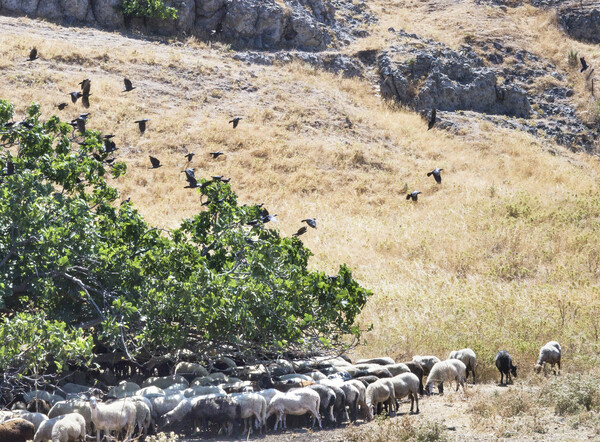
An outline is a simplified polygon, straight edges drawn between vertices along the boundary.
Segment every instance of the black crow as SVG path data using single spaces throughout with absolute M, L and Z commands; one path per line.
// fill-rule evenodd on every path
M 580 60 L 582 67 L 580 71 L 580 72 L 584 72 L 587 68 L 588 70 L 588 66 L 584 57 L 580 57 Z
M 269 215 L 263 216 L 262 215 L 261 220 L 263 223 L 267 223 L 271 221 L 277 222 L 277 218 L 276 220 L 277 215 L 275 214 L 273 215 Z
M 300 221 L 302 222 L 306 222 L 307 224 L 308 225 L 313 228 L 317 228 L 316 218 L 307 218 L 309 219 L 304 219 Z
M 217 182 L 222 180 L 223 176 L 213 176 L 211 177 L 213 181 Z
M 86 122 L 85 118 L 82 118 L 80 117 L 75 120 L 74 121 L 77 127 L 77 128 L 81 134 L 84 134 L 86 130 Z
M 29 54 L 29 60 L 27 61 L 33 61 L 39 58 L 38 56 L 38 52 L 36 47 L 32 48 Z
M 82 95 L 82 104 L 86 109 L 90 107 L 89 96 L 90 98 L 91 94 L 87 94 Z
M 193 157 L 195 154 L 194 152 L 190 152 L 185 155 L 185 158 L 186 156 L 188 162 L 191 162 Z
M 91 80 L 87 78 L 78 84 L 81 85 L 82 93 L 84 96 L 89 95 L 90 95 L 91 84 Z
M 423 192 L 417 191 L 416 190 L 408 194 L 407 195 L 406 199 L 408 200 L 412 199 L 412 201 L 417 201 L 418 199 L 418 194 L 420 194 Z
M 146 123 L 150 120 L 146 118 L 145 119 L 137 120 L 133 123 L 137 123 L 139 127 L 139 130 L 141 134 L 145 134 L 144 133 L 146 129 Z
M 60 103 L 57 106 L 59 110 L 64 110 L 68 105 L 68 103 L 64 102 Z
M 132 85 L 132 83 L 129 78 L 124 78 L 124 92 L 128 92 L 136 88 L 136 87 Z
M 157 158 L 150 156 L 149 156 L 151 164 L 152 164 L 152 169 L 155 169 L 161 167 L 160 160 L 157 159 Z
M 76 103 L 79 98 L 83 96 L 81 92 L 79 91 L 75 91 L 77 92 L 72 92 L 69 94 L 73 103 Z
M 224 154 L 223 152 L 219 151 L 215 152 L 211 152 L 208 154 L 212 155 L 213 159 L 215 159 L 219 157 L 219 156 Z
M 237 116 L 230 120 L 229 123 L 233 123 L 233 128 L 235 129 L 238 125 L 242 117 Z
M 441 171 L 445 169 L 438 168 L 436 168 L 430 172 L 426 173 L 428 177 L 432 175 L 437 183 L 440 184 L 441 184 L 442 180 L 441 175 Z

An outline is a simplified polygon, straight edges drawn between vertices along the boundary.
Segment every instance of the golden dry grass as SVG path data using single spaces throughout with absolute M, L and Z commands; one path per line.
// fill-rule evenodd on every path
M 353 268 L 357 279 L 375 292 L 359 319 L 364 328 L 373 323 L 373 330 L 365 334 L 367 344 L 356 349 L 356 356 L 390 355 L 404 360 L 417 353 L 444 356 L 452 349 L 469 345 L 480 355 L 482 378 L 495 377 L 492 361 L 497 349 L 508 349 L 522 367 L 533 366 L 539 347 L 552 338 L 563 344 L 566 371 L 589 367 L 597 350 L 600 329 L 596 319 L 600 311 L 599 168 L 597 157 L 573 153 L 563 148 L 484 123 L 472 125 L 456 136 L 439 130 L 426 131 L 425 123 L 414 113 L 393 108 L 380 101 L 367 81 L 345 79 L 298 64 L 267 66 L 247 65 L 232 59 L 226 47 L 209 47 L 192 39 L 178 45 L 154 43 L 91 30 L 64 29 L 23 19 L 0 18 L 0 67 L 3 72 L 0 97 L 14 102 L 20 114 L 32 101 L 39 101 L 46 116 L 87 76 L 93 81 L 90 127 L 116 134 L 119 158 L 128 164 L 128 174 L 115 182 L 124 198 L 130 197 L 154 226 L 171 227 L 202 209 L 197 193 L 184 189 L 184 152 L 195 151 L 196 176 L 226 175 L 243 203 L 265 202 L 270 212 L 279 214 L 278 228 L 288 235 L 296 231 L 302 218 L 316 216 L 320 227 L 301 237 L 315 254 L 311 266 L 332 272 L 344 261 Z M 504 38 L 565 66 L 567 49 L 572 47 L 600 61 L 600 49 L 570 41 L 548 23 L 549 15 L 525 6 L 504 11 L 467 2 L 372 2 L 381 19 L 370 38 L 358 42 L 347 50 L 385 47 L 388 25 L 436 38 L 456 47 L 467 35 Z M 438 186 L 424 174 L 435 167 L 444 167 L 443 184 Z M 416 205 L 405 201 L 405 191 L 419 188 L 424 193 Z M 141 137 L 132 121 L 141 117 L 150 118 L 147 133 Z M 78 102 L 59 115 L 69 120 L 84 110 Z M 37 46 L 42 58 L 33 63 L 23 62 L 31 46 Z M 123 75 L 131 78 L 138 89 L 126 94 L 121 92 Z M 150 172 L 148 155 L 158 156 L 165 166 Z M 232 114 L 245 117 L 235 131 L 226 123 Z M 577 95 L 583 95 L 576 71 L 570 73 Z M 227 153 L 214 162 L 208 153 L 219 149 Z

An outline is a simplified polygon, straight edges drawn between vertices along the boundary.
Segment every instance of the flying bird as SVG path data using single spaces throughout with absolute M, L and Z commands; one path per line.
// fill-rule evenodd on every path
M 105 152 L 107 153 L 111 153 L 117 150 L 118 150 L 115 143 L 110 139 L 109 138 L 105 138 L 104 140 L 104 144 Z
M 194 152 L 190 152 L 183 156 L 186 157 L 188 162 L 191 162 L 193 157 L 195 154 Z
M 38 52 L 36 47 L 33 47 L 30 52 L 28 61 L 33 61 L 39 58 L 38 56 Z
M 213 176 L 211 177 L 213 181 L 218 182 L 222 180 L 223 176 Z
M 219 151 L 215 152 L 211 152 L 208 154 L 212 155 L 213 159 L 215 159 L 224 154 L 222 151 Z
M 152 169 L 155 169 L 161 167 L 160 160 L 152 156 L 149 156 L 151 164 L 152 164 Z
M 85 95 L 90 95 L 91 84 L 91 80 L 87 78 L 85 79 L 78 84 L 81 85 L 82 93 L 85 97 Z
M 430 117 L 428 123 L 428 130 L 429 130 L 435 125 L 436 121 L 436 110 L 434 107 L 431 111 Z
M 408 200 L 412 199 L 412 201 L 418 201 L 418 194 L 421 194 L 422 192 L 416 190 L 408 194 L 407 195 L 406 199 Z
M 77 127 L 77 128 L 81 134 L 84 134 L 86 130 L 86 119 L 81 117 L 80 117 L 75 120 L 75 123 Z
M 231 180 L 231 178 L 227 178 L 227 179 L 224 178 L 220 180 L 222 181 L 220 182 L 225 183 L 229 183 Z
M 580 60 L 582 67 L 580 71 L 580 72 L 584 72 L 590 66 L 588 66 L 584 57 L 580 57 Z
M 150 120 L 146 118 L 145 119 L 137 120 L 133 123 L 137 123 L 141 134 L 145 134 L 144 133 L 146 129 L 146 123 Z
M 307 232 L 307 227 L 305 226 L 303 226 L 295 233 L 292 235 L 297 237 L 302 235 Z
M 57 108 L 60 110 L 64 110 L 68 105 L 68 103 L 64 102 L 57 104 Z
M 242 117 L 237 116 L 230 120 L 229 123 L 233 123 L 233 128 L 235 129 L 238 125 Z
M 131 80 L 127 78 L 124 78 L 124 88 L 123 92 L 128 92 L 136 88 L 137 87 L 133 86 Z
M 82 97 L 82 104 L 86 109 L 90 107 L 89 96 L 90 98 L 91 94 L 85 95 L 85 93 Z
M 194 188 L 198 187 L 197 181 L 195 177 L 195 169 L 191 168 L 188 168 L 183 171 L 186 175 L 186 179 L 188 182 L 188 186 L 184 187 L 187 188 Z
M 441 184 L 442 180 L 441 175 L 441 171 L 445 169 L 438 168 L 436 168 L 430 172 L 426 173 L 428 177 L 432 175 L 437 183 L 440 184 Z
M 316 218 L 307 218 L 309 219 L 304 219 L 300 221 L 302 222 L 306 222 L 306 224 L 313 228 L 317 228 Z
M 275 214 L 273 215 L 269 215 L 263 216 L 262 215 L 261 220 L 263 223 L 267 223 L 271 221 L 277 222 L 277 218 L 276 220 L 277 215 Z
M 73 103 L 76 103 L 79 98 L 83 96 L 83 94 L 79 91 L 74 91 L 76 92 L 72 92 L 69 94 Z

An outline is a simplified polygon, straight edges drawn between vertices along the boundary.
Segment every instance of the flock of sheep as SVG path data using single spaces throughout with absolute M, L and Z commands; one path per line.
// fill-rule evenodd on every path
M 287 427 L 287 416 L 295 416 L 296 425 L 339 425 L 348 420 L 354 423 L 360 416 L 368 421 L 385 409 L 391 415 L 399 410 L 399 400 L 408 397 L 411 403 L 410 412 L 419 413 L 419 395 L 431 395 L 434 385 L 442 395 L 444 382 L 464 387 L 470 372 L 475 383 L 476 354 L 469 348 L 451 352 L 445 362 L 434 356 L 415 356 L 411 362 L 399 363 L 388 357 L 360 360 L 354 364 L 346 357 L 327 357 L 292 361 L 282 360 L 268 364 L 238 367 L 233 359 L 222 357 L 218 371 L 212 363 L 212 374 L 202 365 L 192 362 L 181 362 L 175 366 L 173 375 L 147 377 L 141 385 L 125 380 L 105 392 L 97 388 L 71 383 L 57 387 L 53 393 L 41 390 L 24 393 L 21 401 L 13 403 L 11 410 L 0 411 L 0 442 L 47 442 L 85 441 L 87 434 L 99 441 L 104 436 L 108 439 L 115 436 L 130 440 L 134 434 L 142 438 L 151 432 L 174 429 L 179 432 L 211 431 L 211 426 L 231 436 L 236 426 L 244 425 L 243 434 L 252 434 L 253 428 L 264 432 L 269 418 L 274 430 Z M 561 348 L 557 342 L 551 341 L 541 348 L 534 370 L 538 373 L 546 363 L 560 370 Z M 507 384 L 518 371 L 507 351 L 501 350 L 494 360 L 501 375 L 501 385 L 505 375 Z

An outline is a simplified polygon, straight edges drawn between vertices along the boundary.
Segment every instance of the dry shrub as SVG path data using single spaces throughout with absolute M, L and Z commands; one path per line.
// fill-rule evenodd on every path
M 389 418 L 378 419 L 367 427 L 361 428 L 350 428 L 345 431 L 343 439 L 352 442 L 375 442 L 402 441 L 412 441 L 425 442 L 444 441 L 448 440 L 448 436 L 446 428 L 442 422 L 405 415 L 397 419 L 387 419 Z

